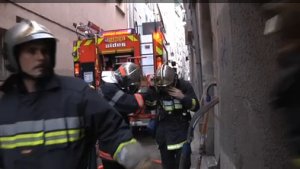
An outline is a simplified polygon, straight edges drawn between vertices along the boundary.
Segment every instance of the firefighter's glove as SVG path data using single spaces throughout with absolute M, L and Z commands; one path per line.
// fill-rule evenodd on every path
M 151 86 L 152 87 L 148 88 L 147 92 L 149 96 L 149 100 L 157 100 L 158 99 L 158 95 L 156 90 L 155 87 Z
M 177 99 L 182 100 L 185 96 L 182 92 L 182 91 L 174 87 L 172 87 L 168 90 L 168 94 L 173 97 Z
M 146 93 L 141 93 L 141 95 L 142 95 L 144 100 L 147 101 L 151 101 L 151 102 L 156 100 L 158 97 L 158 95 L 155 88 L 153 87 L 149 87 L 151 88 L 148 88 Z
M 151 88 L 148 88 L 146 95 L 146 97 L 144 98 L 146 105 L 147 109 L 154 109 L 155 106 L 156 108 L 158 97 L 158 93 L 157 93 L 155 88 L 153 87 L 149 87 Z
M 117 155 L 117 161 L 121 164 L 127 169 L 157 169 L 153 167 L 154 164 L 151 159 L 149 154 L 138 142 L 134 142 L 126 145 L 121 148 Z

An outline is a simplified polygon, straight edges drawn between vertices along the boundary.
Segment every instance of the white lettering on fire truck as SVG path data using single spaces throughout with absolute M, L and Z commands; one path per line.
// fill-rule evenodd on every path
M 110 44 L 106 44 L 105 47 L 108 48 L 121 47 L 125 47 L 126 45 L 126 43 L 108 43 Z

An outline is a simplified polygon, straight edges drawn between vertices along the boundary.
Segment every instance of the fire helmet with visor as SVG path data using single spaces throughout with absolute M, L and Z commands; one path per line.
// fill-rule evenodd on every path
M 143 75 L 141 70 L 140 67 L 135 64 L 131 62 L 125 62 L 127 63 L 123 63 L 114 73 L 115 78 L 122 89 L 125 90 L 130 93 L 134 93 L 137 92 L 141 84 L 142 77 Z
M 158 68 L 155 74 L 155 83 L 159 91 L 167 91 L 168 88 L 173 87 L 176 85 L 177 80 L 177 76 L 173 68 L 165 64 L 164 64 Z
M 4 41 L 4 54 L 3 56 L 6 61 L 6 68 L 9 72 L 17 74 L 22 73 L 21 67 L 20 66 L 18 62 L 18 47 L 26 43 L 38 40 L 44 40 L 48 42 L 49 42 L 50 47 L 49 45 L 50 50 L 49 51 L 52 70 L 55 66 L 55 62 L 56 58 L 55 59 L 56 51 L 56 44 L 57 40 L 51 32 L 44 26 L 34 21 L 30 20 L 23 20 L 23 21 L 17 24 L 5 32 Z

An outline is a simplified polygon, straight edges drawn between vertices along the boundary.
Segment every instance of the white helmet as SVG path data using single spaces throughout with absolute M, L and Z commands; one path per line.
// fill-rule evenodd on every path
M 53 68 L 55 65 L 56 43 L 56 39 L 52 33 L 45 27 L 41 25 L 34 21 L 28 20 L 24 20 L 6 31 L 4 38 L 4 52 L 5 52 L 3 56 L 6 61 L 7 65 L 6 66 L 7 70 L 13 73 L 17 73 L 20 72 L 19 64 L 17 63 L 16 48 L 19 45 L 36 40 L 48 40 L 53 48 L 52 50 L 51 48 L 51 60 Z

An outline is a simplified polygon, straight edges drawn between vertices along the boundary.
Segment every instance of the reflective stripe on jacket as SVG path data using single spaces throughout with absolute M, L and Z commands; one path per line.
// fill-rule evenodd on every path
M 48 169 L 63 169 L 86 168 L 90 163 L 96 162 L 96 159 L 88 159 L 91 152 L 95 153 L 94 147 L 97 139 L 99 142 L 99 149 L 112 156 L 116 153 L 116 149 L 125 142 L 133 138 L 129 126 L 125 124 L 123 118 L 100 96 L 98 92 L 91 88 L 81 79 L 72 77 L 56 76 L 48 79 L 40 92 L 26 93 L 21 87 L 17 88 L 15 87 L 18 81 L 14 81 L 14 74 L 6 80 L 2 91 L 4 94 L 0 100 L 1 113 L 0 116 L 0 168 L 11 169 L 29 169 L 33 168 Z
M 1 135 L 0 140 L 1 144 L 1 148 L 6 149 L 13 149 L 19 147 L 33 146 L 44 145 L 52 145 L 59 144 L 76 141 L 84 137 L 83 124 L 82 118 L 78 117 L 67 117 L 63 118 L 60 118 L 44 120 L 28 121 L 24 121 L 13 124 L 0 125 L 0 131 Z

